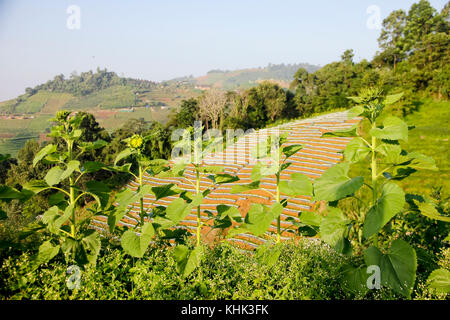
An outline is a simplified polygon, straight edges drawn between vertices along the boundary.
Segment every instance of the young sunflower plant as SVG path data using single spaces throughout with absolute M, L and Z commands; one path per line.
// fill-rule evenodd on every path
M 151 242 L 157 235 L 161 239 L 174 239 L 179 240 L 183 237 L 184 233 L 175 231 L 169 232 L 167 223 L 164 225 L 153 222 L 157 216 L 166 216 L 166 209 L 161 206 L 156 206 L 157 201 L 163 198 L 175 195 L 181 192 L 172 184 L 153 187 L 145 182 L 145 174 L 154 175 L 166 169 L 169 161 L 161 159 L 150 159 L 145 152 L 146 143 L 152 138 L 152 135 L 143 136 L 136 134 L 123 140 L 128 146 L 116 156 L 113 170 L 130 174 L 138 184 L 136 191 L 126 188 L 122 190 L 116 195 L 115 204 L 109 208 L 106 212 L 108 216 L 108 223 L 111 233 L 115 233 L 118 222 L 123 219 L 125 215 L 131 212 L 133 203 L 139 202 L 139 209 L 137 213 L 138 218 L 132 228 L 125 228 L 121 230 L 121 245 L 125 252 L 134 257 L 142 258 L 144 254 Z M 146 195 L 152 194 L 156 197 L 148 207 L 144 205 Z M 132 158 L 135 160 L 137 168 L 133 168 L 133 163 L 129 162 L 118 167 L 118 162 Z
M 322 136 L 353 137 L 344 150 L 344 161 L 327 170 L 323 175 L 314 181 L 314 199 L 328 201 L 326 212 L 316 214 L 314 220 L 308 219 L 303 221 L 318 229 L 321 239 L 340 253 L 351 254 L 353 244 L 363 248 L 363 264 L 351 266 L 345 271 L 345 278 L 350 290 L 365 293 L 369 290 L 367 283 L 369 275 L 375 267 L 380 269 L 381 285 L 389 287 L 405 297 L 409 297 L 415 282 L 417 263 L 416 252 L 404 239 L 396 239 L 390 242 L 388 235 L 393 220 L 400 219 L 402 215 L 415 210 L 427 216 L 431 211 L 436 218 L 441 218 L 432 205 L 428 204 L 423 197 L 406 194 L 397 182 L 405 179 L 418 170 L 437 170 L 433 159 L 417 152 L 407 152 L 402 145 L 407 142 L 409 126 L 402 120 L 393 116 L 387 116 L 380 122 L 380 117 L 385 107 L 401 100 L 402 94 L 384 96 L 381 91 L 375 88 L 370 88 L 362 91 L 358 97 L 350 97 L 357 105 L 349 111 L 349 117 L 361 116 L 371 126 L 367 131 L 359 130 L 356 125 L 350 129 L 324 133 Z M 344 212 L 338 207 L 339 201 L 352 197 L 361 204 L 359 212 Z M 367 169 L 369 180 L 361 176 L 349 177 L 350 165 L 361 165 L 369 161 Z M 359 193 L 367 197 L 359 197 Z
M 36 194 L 48 189 L 54 192 L 49 198 L 50 208 L 44 213 L 38 226 L 33 227 L 31 231 L 46 230 L 50 236 L 39 248 L 39 252 L 34 260 L 36 267 L 50 260 L 60 252 L 64 253 L 66 260 L 75 262 L 80 265 L 88 264 L 95 264 L 101 245 L 100 236 L 95 230 L 88 227 L 92 217 L 108 205 L 110 190 L 107 185 L 97 181 L 89 181 L 82 183 L 81 178 L 86 174 L 98 171 L 100 167 L 91 161 L 81 162 L 81 156 L 87 152 L 104 147 L 107 143 L 101 139 L 94 142 L 84 142 L 80 140 L 82 133 L 80 125 L 85 115 L 64 110 L 58 112 L 52 121 L 58 124 L 51 129 L 49 136 L 54 138 L 59 143 L 53 144 L 48 144 L 37 153 L 33 161 L 33 167 L 42 162 L 53 165 L 48 171 L 44 179 L 31 181 L 23 186 L 24 190 L 28 190 Z M 84 217 L 77 214 L 81 209 L 83 200 L 95 199 L 95 204 L 90 208 L 91 214 Z
M 252 182 L 248 184 L 238 185 L 233 186 L 231 193 L 239 193 L 258 189 L 263 191 L 276 200 L 271 207 L 260 204 L 252 204 L 245 218 L 245 222 L 233 229 L 228 234 L 228 238 L 240 233 L 250 233 L 256 236 L 260 236 L 266 232 L 274 220 L 276 220 L 276 226 L 275 243 L 280 243 L 283 231 L 296 232 L 291 228 L 297 228 L 298 232 L 311 232 L 312 228 L 291 218 L 286 219 L 292 225 L 282 231 L 280 214 L 287 205 L 290 197 L 301 196 L 312 196 L 312 182 L 308 177 L 300 173 L 293 173 L 288 180 L 281 180 L 282 173 L 292 164 L 287 160 L 304 147 L 301 145 L 295 144 L 282 147 L 287 141 L 287 134 L 271 136 L 269 144 L 267 141 L 260 143 L 254 153 L 258 160 L 257 164 L 253 167 L 251 175 Z M 275 192 L 261 187 L 261 180 L 269 176 L 275 176 L 276 180 L 276 185 Z
M 210 211 L 204 210 L 208 217 L 206 220 L 202 219 L 200 207 L 205 197 L 216 187 L 221 184 L 234 182 L 239 180 L 239 177 L 224 173 L 224 166 L 205 165 L 202 160 L 216 143 L 221 143 L 211 138 L 203 140 L 202 135 L 203 127 L 191 127 L 185 132 L 186 136 L 181 140 L 175 144 L 175 147 L 185 150 L 189 155 L 189 159 L 183 158 L 175 159 L 175 164 L 171 166 L 169 170 L 161 172 L 158 176 L 163 177 L 185 177 L 187 168 L 191 164 L 196 178 L 192 182 L 190 178 L 184 179 L 192 185 L 193 192 L 187 191 L 182 191 L 179 198 L 173 201 L 167 208 L 165 217 L 159 216 L 154 221 L 162 225 L 171 226 L 180 222 L 195 209 L 197 217 L 197 222 L 195 236 L 195 247 L 192 249 L 185 245 L 178 245 L 174 250 L 174 257 L 177 262 L 178 271 L 185 276 L 187 276 L 200 265 L 203 255 L 202 234 L 206 234 L 202 230 L 207 226 L 211 231 L 215 229 L 224 229 L 230 227 L 234 221 L 241 221 L 241 217 L 237 208 L 225 205 L 218 205 L 216 215 Z M 205 177 L 211 181 L 209 185 L 201 191 L 201 180 Z M 191 141 L 191 133 L 194 133 L 194 139 Z M 212 226 L 207 223 L 212 220 L 214 221 Z

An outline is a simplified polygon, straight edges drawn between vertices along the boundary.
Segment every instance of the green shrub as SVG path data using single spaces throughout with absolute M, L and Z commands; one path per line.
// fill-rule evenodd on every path
M 180 299 L 339 299 L 359 298 L 347 295 L 341 286 L 341 269 L 348 259 L 317 240 L 305 240 L 298 243 L 289 242 L 281 244 L 281 254 L 278 262 L 272 266 L 259 263 L 254 255 L 240 250 L 227 243 L 223 243 L 212 249 L 206 250 L 202 264 L 187 279 L 177 273 L 172 250 L 161 248 L 151 248 L 142 259 L 135 259 L 110 245 L 103 248 L 96 266 L 86 265 L 81 274 L 81 289 L 70 291 L 65 283 L 70 275 L 66 274 L 67 266 L 61 257 L 32 271 L 31 264 L 32 256 L 29 251 L 18 254 L 9 253 L 0 267 L 0 296 L 4 299 Z M 369 298 L 392 298 L 390 291 L 382 291 L 375 294 Z

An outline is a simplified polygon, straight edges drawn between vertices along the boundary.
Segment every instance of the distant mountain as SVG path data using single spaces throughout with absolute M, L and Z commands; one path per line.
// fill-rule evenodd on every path
M 256 85 L 263 80 L 271 80 L 277 82 L 284 87 L 288 87 L 298 69 L 300 68 L 304 68 L 309 72 L 313 72 L 319 69 L 321 67 L 305 63 L 300 63 L 298 64 L 270 64 L 265 67 L 252 68 L 236 70 L 219 70 L 217 69 L 209 71 L 206 75 L 198 77 L 192 77 L 194 76 L 173 79 L 173 81 L 180 83 L 189 83 L 199 89 L 206 89 L 211 87 L 215 87 L 230 90 L 242 88 L 248 88 Z
M 47 114 L 52 114 L 57 110 L 64 108 L 74 110 L 110 110 L 135 107 L 162 106 L 176 107 L 182 99 L 197 96 L 202 90 L 214 87 L 228 90 L 243 89 L 255 86 L 263 80 L 270 80 L 276 82 L 283 87 L 288 87 L 298 69 L 303 67 L 309 72 L 315 72 L 320 67 L 306 63 L 297 64 L 270 64 L 265 67 L 252 68 L 236 70 L 211 70 L 206 75 L 198 77 L 182 77 L 158 83 L 147 80 L 120 77 L 116 73 L 98 68 L 96 72 L 91 71 L 83 72 L 79 75 L 73 72 L 68 79 L 61 74 L 48 81 L 33 88 L 26 88 L 25 93 L 16 98 L 0 103 L 0 115 Z

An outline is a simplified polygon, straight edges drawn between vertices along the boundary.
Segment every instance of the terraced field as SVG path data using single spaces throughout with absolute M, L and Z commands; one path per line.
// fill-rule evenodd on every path
M 227 147 L 223 151 L 209 154 L 203 160 L 205 164 L 225 167 L 224 173 L 238 176 L 240 180 L 234 183 L 212 186 L 213 191 L 206 196 L 201 206 L 202 219 L 207 220 L 205 209 L 217 214 L 216 206 L 220 204 L 237 207 L 242 215 L 245 216 L 252 203 L 260 203 L 270 205 L 275 201 L 274 196 L 263 190 L 253 190 L 238 194 L 232 194 L 230 190 L 234 184 L 251 183 L 250 175 L 253 167 L 257 161 L 252 155 L 252 150 L 261 139 L 274 133 L 288 133 L 287 141 L 283 146 L 295 144 L 301 144 L 305 147 L 289 158 L 292 165 L 282 173 L 281 180 L 288 180 L 291 173 L 300 172 L 312 179 L 319 178 L 323 172 L 343 159 L 341 152 L 352 138 L 340 137 L 333 137 L 321 138 L 321 135 L 325 132 L 348 128 L 359 122 L 358 118 L 348 119 L 346 112 L 338 112 L 309 119 L 292 122 L 268 129 L 259 130 L 241 137 L 233 144 Z M 299 196 L 288 199 L 288 204 L 281 215 L 281 229 L 287 228 L 292 225 L 285 220 L 290 217 L 298 221 L 298 212 L 303 211 L 311 211 L 314 204 L 309 196 Z M 147 176 L 144 181 L 153 186 L 158 186 L 173 183 L 182 189 L 195 193 L 195 189 L 188 180 L 195 181 L 195 173 L 192 166 L 185 171 L 184 177 L 178 178 L 162 178 Z M 248 234 L 240 234 L 228 240 L 244 249 L 252 249 L 265 241 L 276 232 L 276 220 L 274 220 L 271 227 L 261 238 Z M 122 225 L 134 226 L 137 221 L 136 217 L 139 211 L 139 206 L 136 202 L 121 222 Z M 175 197 L 164 198 L 153 204 L 155 197 L 150 194 L 145 197 L 145 206 L 149 207 L 155 205 L 167 206 Z M 186 217 L 180 224 L 194 232 L 196 224 L 196 211 L 192 210 L 191 214 Z M 268 176 L 261 180 L 261 187 L 272 192 L 276 189 L 276 176 Z M 94 223 L 95 228 L 107 229 L 107 217 L 99 217 Z M 205 177 L 201 182 L 201 191 L 211 187 L 211 181 Z M 138 182 L 130 181 L 127 187 L 134 190 L 138 187 Z M 287 239 L 294 235 L 286 231 L 282 235 L 282 239 Z M 211 232 L 212 237 L 217 237 L 221 235 Z M 210 230 L 206 227 L 202 229 L 207 233 Z

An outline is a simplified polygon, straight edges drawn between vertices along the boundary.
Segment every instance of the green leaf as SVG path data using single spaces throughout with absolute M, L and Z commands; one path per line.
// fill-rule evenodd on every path
M 63 214 L 61 215 L 60 216 L 60 211 L 58 207 L 54 206 L 50 208 L 43 214 L 42 221 L 45 225 L 46 224 L 49 231 L 55 234 L 59 234 L 59 230 L 64 223 L 70 218 L 73 212 L 73 206 L 69 206 L 65 209 Z
M 59 183 L 62 179 L 61 178 L 64 171 L 60 168 L 57 166 L 55 166 L 48 171 L 44 179 L 49 186 L 52 186 Z
M 323 175 L 314 181 L 314 189 L 315 199 L 318 200 L 336 201 L 353 194 L 360 189 L 364 182 L 364 177 L 358 177 L 352 178 L 348 177 L 348 173 L 350 164 L 346 162 L 343 162 L 332 167 L 322 174 Z
M 401 140 L 408 141 L 408 125 L 402 120 L 396 117 L 391 116 L 386 118 L 383 122 L 383 129 L 375 128 L 371 129 L 369 133 L 373 136 L 380 139 L 393 140 Z
M 358 293 L 364 295 L 368 292 L 367 282 L 368 276 L 366 267 L 361 267 L 357 268 L 351 267 L 347 267 L 344 271 L 344 278 L 345 288 L 352 292 Z
M 348 119 L 352 119 L 356 117 L 361 115 L 365 110 L 364 111 L 364 107 L 360 106 L 355 106 L 348 111 L 347 115 Z M 348 97 L 352 99 L 354 98 L 358 98 L 356 97 Z M 359 101 L 361 101 L 360 99 Z
M 33 270 L 38 268 L 41 265 L 48 262 L 59 253 L 60 247 L 59 245 L 55 246 L 53 246 L 50 241 L 48 241 L 44 242 L 39 248 L 39 249 L 38 253 L 34 256 L 32 260 Z
M 177 224 L 187 216 L 190 212 L 192 208 L 192 204 L 187 204 L 183 199 L 179 198 L 177 198 L 168 205 L 166 211 L 166 218 L 167 218 L 176 224 Z
M 100 236 L 97 231 L 90 229 L 92 230 L 87 230 L 84 234 L 84 236 L 81 241 L 84 251 L 86 257 L 88 262 L 93 265 L 95 265 L 101 248 L 101 240 Z
M 5 220 L 8 218 L 7 213 L 4 211 L 0 209 L 0 221 Z
M 249 184 L 245 184 L 239 185 L 241 184 L 233 185 L 230 192 L 233 193 L 239 193 L 251 190 L 258 189 L 259 189 L 260 183 L 260 181 L 255 181 Z
M 312 226 L 319 227 L 321 223 L 323 217 L 317 213 L 315 212 L 306 211 L 300 213 L 299 218 L 300 222 L 304 223 L 304 224 Z
M 231 174 L 217 174 L 215 175 L 211 175 L 207 177 L 212 180 L 215 184 L 221 184 L 234 182 L 239 181 L 239 177 L 230 175 Z
M 367 266 L 376 265 L 380 267 L 381 275 L 381 284 L 390 287 L 398 293 L 408 298 L 410 296 L 416 277 L 417 263 L 416 252 L 409 244 L 402 240 L 398 239 L 393 241 L 391 246 L 387 253 L 383 254 L 378 248 L 372 246 L 365 250 L 364 254 L 364 258 Z
M 37 163 L 49 154 L 53 153 L 57 151 L 57 146 L 52 144 L 49 144 L 40 150 L 36 155 L 33 160 L 33 167 L 35 167 Z
M 364 141 L 359 137 L 357 137 L 348 143 L 344 151 L 345 162 L 346 161 L 352 163 L 356 163 L 361 161 L 365 159 L 369 154 L 370 150 Z
M 370 208 L 365 220 L 363 228 L 363 235 L 366 239 L 375 234 L 388 222 L 398 213 L 402 210 L 405 203 L 405 195 L 403 191 L 399 186 L 391 182 L 389 182 L 383 185 L 381 197 L 377 201 L 374 206 Z
M 92 161 L 88 161 L 83 164 L 82 169 L 84 172 L 89 173 L 96 172 L 104 168 L 106 168 L 104 164 L 100 162 Z
M 390 95 L 386 96 L 386 97 L 383 103 L 385 105 L 390 105 L 395 103 L 401 99 L 404 94 L 402 91 L 401 93 Z
M 195 195 L 194 195 L 192 199 L 192 203 L 191 201 L 190 206 L 195 207 L 199 206 L 203 201 L 204 197 L 202 193 L 200 193 Z
M 67 167 L 61 175 L 60 179 L 61 181 L 67 178 L 75 171 L 79 171 L 80 163 L 80 162 L 76 160 L 71 160 L 67 165 Z
M 311 181 L 307 176 L 300 173 L 292 173 L 290 180 L 286 181 L 280 181 L 279 186 L 280 192 L 288 195 L 295 196 L 301 195 L 306 196 L 313 196 L 313 185 Z
M 141 232 L 141 235 L 139 236 L 132 230 L 128 230 L 124 232 L 121 239 L 121 243 L 122 247 L 126 253 L 134 257 L 142 258 L 146 251 L 149 245 L 151 240 L 155 233 L 153 226 L 151 223 L 148 222 L 143 225 Z
M 240 222 L 242 217 L 238 209 L 238 208 L 221 204 L 216 207 L 219 217 L 220 221 L 221 220 L 227 217 L 228 217 L 238 222 Z
M 421 154 L 417 152 L 411 152 L 407 155 L 412 159 L 409 165 L 409 166 L 415 169 L 429 170 L 436 171 L 438 170 L 434 159 L 425 155 Z
M 166 185 L 154 187 L 151 187 L 151 192 L 155 195 L 156 199 L 156 201 L 160 199 L 178 194 L 179 193 L 173 190 L 174 184 L 168 184 Z
M 24 189 L 26 189 L 32 192 L 37 194 L 38 193 L 49 188 L 50 186 L 43 180 L 33 180 L 28 182 L 24 185 Z
M 4 185 L 1 185 L 0 188 L 0 199 L 4 201 L 7 201 L 15 199 L 21 199 L 23 196 L 23 194 L 17 190 L 8 186 Z
M 269 267 L 269 268 L 275 265 L 278 261 L 282 251 L 282 246 L 278 245 L 270 246 L 266 246 L 262 245 L 262 246 L 257 247 L 255 256 L 258 262 L 263 265 Z
M 327 215 L 322 217 L 320 224 L 320 231 L 321 239 L 332 247 L 336 249 L 345 236 L 348 226 L 351 222 L 343 213 L 339 208 L 328 207 L 327 211 Z
M 275 174 L 278 170 L 279 169 L 277 164 L 276 163 L 269 165 L 264 164 L 260 162 L 258 162 L 253 168 L 251 174 L 251 179 L 254 181 L 260 180 L 262 177 Z
M 303 146 L 301 145 L 291 145 L 289 146 L 283 147 L 282 152 L 286 157 L 286 159 L 290 157 L 295 154 L 302 149 L 303 149 Z
M 177 271 L 185 277 L 186 277 L 196 269 L 200 265 L 203 255 L 203 248 L 200 246 L 196 247 L 190 252 L 189 248 L 183 245 L 179 245 L 173 250 L 175 260 L 177 263 Z
M 91 180 L 86 183 L 86 192 L 87 192 L 94 197 L 97 202 L 99 206 L 104 207 L 108 204 L 109 199 L 110 189 L 107 185 L 99 181 Z
M 420 202 L 416 200 L 413 200 L 419 209 L 420 213 L 425 216 L 431 219 L 438 220 L 446 222 L 450 222 L 450 217 L 446 216 L 442 216 L 437 210 L 433 204 L 428 202 Z
M 129 148 L 126 148 L 117 155 L 115 160 L 114 165 L 116 166 L 119 161 L 130 156 L 136 152 Z
M 322 134 L 322 137 L 356 137 L 357 135 L 357 125 L 355 125 L 348 129 L 346 129 L 338 130 L 330 132 L 326 132 Z
M 445 269 L 440 269 L 434 270 L 430 275 L 427 281 L 430 283 L 430 287 L 435 289 L 440 292 L 446 293 L 450 293 L 450 271 Z
M 266 232 L 269 227 L 277 214 L 279 215 L 282 211 L 283 207 L 278 203 L 274 204 L 277 206 L 270 209 L 260 204 L 253 203 L 250 208 L 245 219 L 245 224 L 243 227 L 256 236 L 258 236 Z M 280 212 L 280 205 L 282 210 Z

